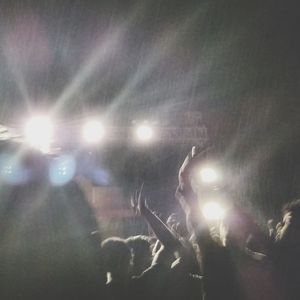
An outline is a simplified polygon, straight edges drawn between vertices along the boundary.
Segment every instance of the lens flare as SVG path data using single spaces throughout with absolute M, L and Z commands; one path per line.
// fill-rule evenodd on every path
M 49 179 L 51 183 L 55 186 L 60 186 L 65 184 L 72 180 L 76 172 L 76 163 L 75 158 L 71 155 L 62 155 L 60 156 L 55 158 L 50 162 L 49 169 Z
M 153 139 L 153 130 L 151 126 L 147 125 L 141 125 L 136 128 L 136 136 L 138 140 L 143 142 L 147 142 Z
M 47 150 L 49 147 L 52 141 L 54 128 L 52 123 L 49 117 L 40 115 L 42 116 L 35 116 L 30 119 L 25 125 L 24 132 L 25 137 L 25 141 L 31 146 L 41 150 Z
M 225 211 L 224 209 L 219 203 L 215 202 L 208 202 L 204 204 L 202 208 L 202 212 L 206 220 L 221 220 L 223 219 L 225 215 Z
M 90 121 L 89 121 L 85 124 L 84 124 L 82 132 L 83 139 L 88 143 L 97 143 L 103 139 L 105 132 L 105 130 L 103 124 L 98 121 L 94 120 Z
M 30 175 L 30 171 L 22 165 L 21 161 L 17 158 L 11 155 L 5 153 L 0 155 L 0 179 L 4 181 L 6 183 L 16 185 L 26 183 L 29 179 Z
M 214 169 L 210 167 L 205 167 L 201 169 L 200 168 L 199 175 L 201 182 L 206 183 L 214 183 L 219 180 L 219 175 L 217 171 Z

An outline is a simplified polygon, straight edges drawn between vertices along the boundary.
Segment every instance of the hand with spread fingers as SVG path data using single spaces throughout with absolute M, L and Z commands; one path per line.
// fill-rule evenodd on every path
M 148 211 L 149 211 L 149 207 L 148 209 L 146 198 L 144 198 L 142 194 L 143 190 L 143 183 L 140 188 L 135 191 L 134 195 L 131 196 L 130 200 L 131 206 L 135 214 L 143 216 L 147 210 Z

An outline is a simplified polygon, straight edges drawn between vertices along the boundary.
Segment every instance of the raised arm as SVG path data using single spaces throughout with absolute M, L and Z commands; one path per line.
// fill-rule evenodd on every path
M 138 206 L 140 214 L 143 216 L 148 223 L 152 229 L 156 236 L 160 241 L 163 246 L 168 249 L 174 251 L 179 247 L 181 247 L 181 244 L 171 231 L 163 221 L 151 211 L 148 207 L 145 199 L 141 197 L 139 197 L 138 202 Z

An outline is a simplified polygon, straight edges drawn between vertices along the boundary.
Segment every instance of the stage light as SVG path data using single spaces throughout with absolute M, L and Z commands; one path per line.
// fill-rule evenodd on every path
M 219 203 L 212 201 L 205 203 L 202 208 L 202 213 L 206 220 L 210 221 L 217 220 L 221 220 L 223 219 L 225 215 L 225 210 Z
M 100 141 L 103 137 L 105 133 L 104 129 L 103 124 L 95 120 L 91 120 L 93 121 L 88 121 L 83 127 L 82 135 L 84 140 L 88 143 L 96 143 Z
M 199 174 L 200 181 L 204 183 L 208 183 L 208 184 L 217 182 L 219 179 L 219 174 L 214 168 L 208 167 L 204 167 L 200 169 Z
M 65 184 L 72 180 L 76 172 L 76 162 L 73 156 L 71 155 L 62 155 L 60 156 L 55 158 L 50 162 L 49 169 L 49 179 L 51 183 L 55 186 L 60 186 Z
M 139 141 L 146 142 L 152 140 L 153 136 L 153 130 L 151 126 L 147 125 L 139 125 L 136 129 L 136 135 Z
M 25 125 L 24 133 L 26 142 L 32 146 L 39 149 L 43 151 L 45 151 L 50 148 L 49 147 L 51 143 L 53 136 L 53 125 L 50 119 L 46 116 L 41 116 L 36 116 L 31 118 Z

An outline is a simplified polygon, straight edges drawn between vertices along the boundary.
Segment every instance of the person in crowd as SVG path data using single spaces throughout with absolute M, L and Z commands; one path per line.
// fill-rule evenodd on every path
M 151 265 L 152 257 L 151 245 L 149 237 L 148 237 L 144 235 L 140 235 L 136 236 L 130 236 L 130 237 L 126 239 L 126 243 L 130 248 L 132 252 L 133 257 L 132 258 L 132 265 L 131 272 L 132 276 L 137 276 L 139 275 Z
M 251 217 L 240 208 L 234 207 L 228 212 L 227 218 L 223 221 L 222 226 L 226 235 L 217 240 L 211 235 L 211 227 L 199 213 L 199 203 L 202 199 L 194 192 L 191 182 L 191 177 L 192 171 L 202 159 L 207 159 L 207 152 L 194 147 L 188 155 L 179 171 L 179 183 L 176 194 L 186 214 L 187 220 L 187 226 L 194 235 L 200 250 L 201 256 L 201 267 L 203 274 L 203 280 L 205 299 L 213 300 L 222 299 L 282 299 L 280 289 L 277 289 L 271 266 L 266 261 L 266 255 L 256 252 L 249 248 L 250 244 L 255 246 L 257 250 L 267 249 L 267 236 L 265 240 L 258 227 Z
M 192 176 L 193 170 L 207 155 L 207 151 L 193 147 L 179 170 L 179 184 L 175 194 L 184 212 L 185 224 L 178 212 L 170 215 L 164 223 L 159 212 L 155 213 L 149 207 L 141 192 L 131 202 L 136 213 L 146 221 L 154 237 L 138 235 L 126 238 L 110 237 L 103 241 L 95 216 L 78 185 L 74 181 L 62 186 L 51 187 L 45 176 L 39 176 L 28 183 L 9 187 L 0 202 L 0 299 L 20 299 L 24 300 L 43 299 L 64 299 L 69 300 L 98 299 L 119 300 L 123 299 L 190 300 L 300 300 L 300 199 L 287 203 L 282 209 L 282 220 L 274 230 L 272 221 L 268 223 L 269 235 L 265 234 L 251 215 L 236 204 L 232 204 L 223 220 L 216 223 L 207 221 L 201 214 L 199 207 L 204 195 L 194 190 Z
M 131 268 L 131 252 L 125 240 L 117 237 L 112 237 L 103 241 L 101 246 L 103 259 L 105 264 L 105 268 L 108 274 L 107 289 L 107 296 L 109 300 L 130 299 L 165 299 L 165 293 L 166 293 L 169 274 L 168 258 L 169 254 L 163 247 L 157 252 L 149 268 L 145 270 L 138 276 L 131 276 L 130 266 Z
M 239 285 L 243 293 L 243 299 L 250 299 L 283 300 L 282 290 L 278 286 L 272 263 L 268 256 L 269 238 L 267 234 L 265 236 L 264 234 L 251 215 L 238 207 L 233 207 L 229 212 L 223 222 L 224 227 L 226 227 L 226 236 L 224 239 L 226 248 L 230 255 L 232 260 L 237 267 L 236 268 L 239 280 Z
M 117 237 L 110 237 L 103 241 L 101 245 L 101 252 L 104 263 L 105 269 L 107 273 L 107 293 L 108 299 L 114 299 L 112 300 L 123 299 L 129 299 L 129 286 L 131 278 L 130 273 L 132 254 L 131 256 L 131 251 L 125 240 Z
M 193 275 L 193 271 L 198 270 L 195 264 L 197 264 L 194 250 L 190 244 L 189 245 L 183 244 L 167 225 L 154 213 L 148 207 L 145 199 L 139 196 L 138 203 L 138 208 L 141 214 L 148 223 L 158 239 L 161 245 L 160 249 L 153 258 L 152 265 L 148 270 L 144 271 L 138 279 L 142 282 L 144 282 L 144 290 L 149 291 L 148 295 L 149 299 L 182 299 L 183 296 L 187 299 L 202 299 L 202 283 L 198 273 Z
M 203 291 L 205 300 L 234 299 L 238 300 L 241 299 L 241 292 L 238 283 L 238 278 L 235 266 L 232 261 L 228 252 L 222 244 L 218 243 L 212 238 L 208 224 L 205 221 L 203 217 L 199 216 L 199 201 L 196 194 L 193 189 L 191 183 L 191 175 L 194 167 L 202 160 L 206 157 L 207 153 L 196 147 L 193 147 L 191 151 L 185 159 L 179 171 L 178 177 L 179 183 L 175 194 L 181 205 L 186 215 L 186 222 L 188 230 L 193 237 L 198 246 L 201 254 L 200 261 L 201 270 L 203 275 Z
M 282 210 L 282 220 L 277 228 L 276 239 L 269 253 L 276 271 L 278 281 L 278 285 L 282 288 L 285 299 L 292 300 L 300 299 L 300 223 L 300 199 L 287 203 Z

